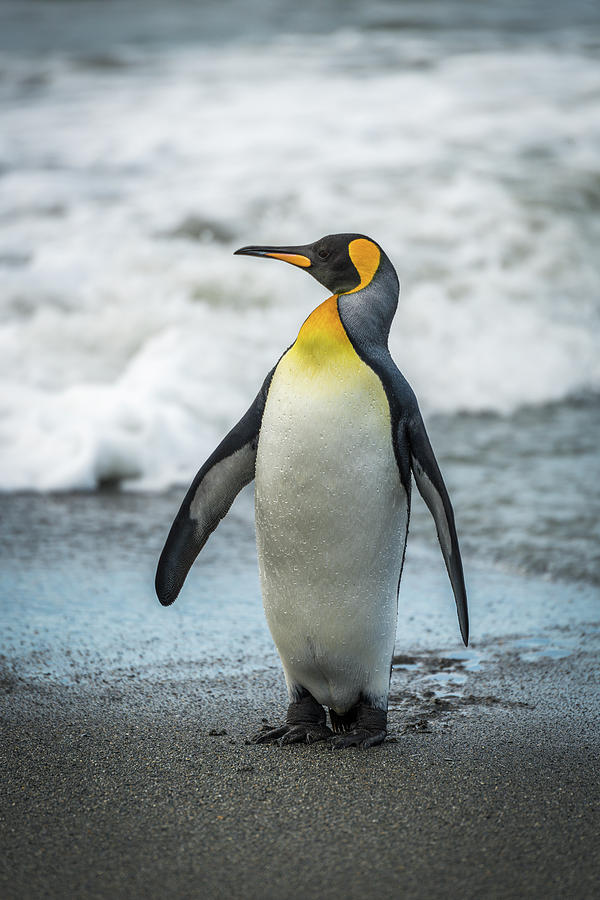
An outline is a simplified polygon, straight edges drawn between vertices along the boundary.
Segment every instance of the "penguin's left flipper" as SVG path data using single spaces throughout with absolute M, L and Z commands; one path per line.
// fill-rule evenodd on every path
M 411 466 L 418 489 L 434 519 L 443 556 L 454 593 L 461 633 L 464 643 L 468 644 L 469 626 L 467 600 L 462 563 L 451 502 L 419 411 L 415 409 L 405 424 L 410 450 Z
M 167 606 L 174 602 L 194 561 L 221 520 L 226 515 L 239 491 L 254 478 L 258 438 L 268 391 L 273 372 L 271 370 L 255 400 L 242 418 L 230 431 L 198 472 L 189 489 L 173 523 L 159 560 L 155 581 L 156 593 L 162 605 Z

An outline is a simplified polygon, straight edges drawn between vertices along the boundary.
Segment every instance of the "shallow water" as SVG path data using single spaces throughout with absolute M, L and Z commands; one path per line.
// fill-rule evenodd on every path
M 235 671 L 246 672 L 280 666 L 262 612 L 254 539 L 252 490 L 245 490 L 192 569 L 182 593 L 172 608 L 160 608 L 153 589 L 154 570 L 162 542 L 179 499 L 176 491 L 163 494 L 106 493 L 44 496 L 37 494 L 5 495 L 2 501 L 4 536 L 0 550 L 0 590 L 3 624 L 0 647 L 4 665 L 22 676 L 65 682 L 109 680 L 135 671 L 135 677 L 213 677 Z M 471 613 L 471 645 L 466 651 L 460 639 L 451 591 L 437 544 L 428 541 L 423 520 L 410 541 L 400 593 L 396 653 L 411 656 L 411 689 L 444 697 L 460 694 L 464 671 L 475 672 L 485 668 L 488 679 L 509 653 L 524 661 L 555 659 L 600 649 L 600 613 L 597 587 L 521 575 L 465 554 Z M 400 690 L 407 659 L 396 665 L 393 685 Z M 422 505 L 415 505 L 414 521 L 428 516 Z

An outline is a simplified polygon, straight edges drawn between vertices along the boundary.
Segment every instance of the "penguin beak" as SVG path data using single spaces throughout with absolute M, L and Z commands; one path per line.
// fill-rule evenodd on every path
M 307 268 L 312 265 L 311 260 L 305 255 L 306 247 L 271 247 L 247 246 L 234 251 L 234 255 L 244 255 L 260 257 L 269 257 L 281 260 L 300 267 Z

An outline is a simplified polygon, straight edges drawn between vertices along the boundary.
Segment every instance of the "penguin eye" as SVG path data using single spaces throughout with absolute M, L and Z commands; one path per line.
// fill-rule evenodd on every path
M 318 254 L 319 258 L 323 260 L 327 259 L 329 255 L 329 251 L 324 248 L 322 248 L 318 250 Z

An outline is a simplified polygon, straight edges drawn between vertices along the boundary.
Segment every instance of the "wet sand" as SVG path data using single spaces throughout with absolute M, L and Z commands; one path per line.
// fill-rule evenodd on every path
M 566 658 L 524 663 L 505 653 L 494 670 L 470 673 L 459 695 L 442 700 L 413 691 L 414 663 L 405 659 L 394 674 L 390 738 L 380 749 L 336 752 L 327 745 L 284 748 L 246 744 L 246 738 L 265 718 L 277 723 L 285 704 L 281 674 L 271 665 L 238 679 L 222 674 L 200 679 L 173 664 L 148 670 L 132 666 L 66 684 L 19 675 L 18 660 L 7 664 L 2 681 L 2 841 L 0 893 L 3 898 L 122 897 L 294 898 L 299 897 L 597 897 L 599 864 L 597 671 L 593 654 L 580 653 Z M 416 661 L 439 670 L 448 664 L 432 655 Z

